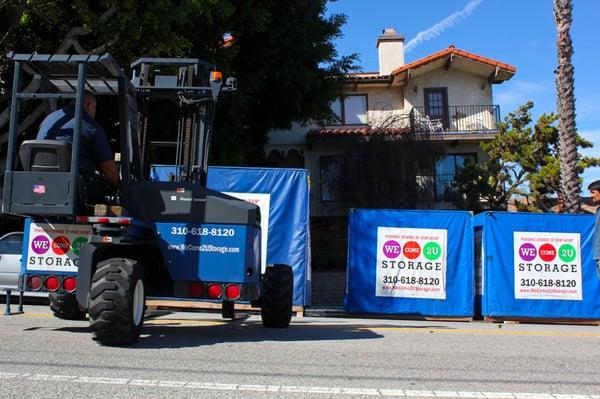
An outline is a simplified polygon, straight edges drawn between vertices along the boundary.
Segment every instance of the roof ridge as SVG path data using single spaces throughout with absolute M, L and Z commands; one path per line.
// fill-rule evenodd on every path
M 426 64 L 437 59 L 444 57 L 451 54 L 455 54 L 469 59 L 504 69 L 512 73 L 516 73 L 516 67 L 506 63 L 487 57 L 483 56 L 464 50 L 457 48 L 453 45 L 450 45 L 449 47 L 404 65 L 392 71 L 392 75 L 396 75 L 409 69 L 415 68 Z

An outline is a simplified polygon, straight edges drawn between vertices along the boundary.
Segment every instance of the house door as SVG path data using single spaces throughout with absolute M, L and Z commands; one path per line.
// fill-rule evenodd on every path
M 424 88 L 424 95 L 425 113 L 432 120 L 439 120 L 443 123 L 444 129 L 447 129 L 449 125 L 448 118 L 448 107 L 447 88 Z

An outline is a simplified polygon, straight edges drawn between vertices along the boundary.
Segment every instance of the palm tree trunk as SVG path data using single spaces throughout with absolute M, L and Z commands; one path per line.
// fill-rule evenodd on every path
M 577 164 L 578 160 L 576 137 L 574 79 L 574 68 L 571 62 L 573 48 L 570 33 L 570 27 L 572 20 L 572 11 L 573 7 L 572 0 L 554 0 L 554 17 L 558 35 L 557 43 L 558 66 L 555 72 L 555 78 L 557 90 L 557 110 L 559 117 L 558 129 L 559 133 L 559 151 L 561 175 L 560 174 L 561 191 L 563 195 L 565 212 L 574 213 L 580 211 L 580 204 L 579 200 L 580 186 Z

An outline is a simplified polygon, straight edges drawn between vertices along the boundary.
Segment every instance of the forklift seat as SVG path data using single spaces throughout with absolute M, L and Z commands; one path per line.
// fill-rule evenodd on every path
M 56 140 L 27 140 L 22 143 L 19 150 L 19 158 L 24 171 L 62 172 L 70 172 L 71 151 L 70 145 L 64 142 Z

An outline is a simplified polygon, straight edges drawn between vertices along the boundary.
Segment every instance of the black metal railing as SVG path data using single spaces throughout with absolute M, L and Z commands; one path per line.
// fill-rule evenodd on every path
M 454 174 L 436 174 L 435 179 L 435 202 L 454 202 L 457 200 L 458 194 L 456 189 L 453 185 L 455 176 Z
M 417 184 L 419 189 L 422 194 L 422 197 L 434 202 L 448 202 L 450 203 L 458 201 L 458 191 L 454 186 L 455 178 L 455 174 L 441 174 L 440 173 L 433 175 L 429 175 L 417 176 Z
M 419 106 L 413 107 L 409 114 L 411 130 L 415 132 L 429 132 L 433 133 L 454 132 L 476 132 L 497 131 L 497 125 L 500 121 L 500 114 L 499 105 L 461 105 L 459 106 L 437 107 L 429 107 Z

